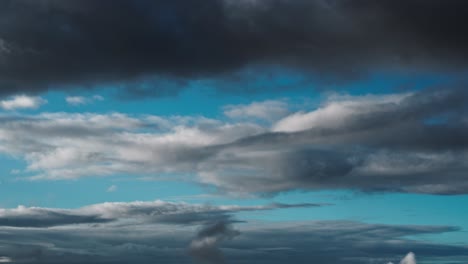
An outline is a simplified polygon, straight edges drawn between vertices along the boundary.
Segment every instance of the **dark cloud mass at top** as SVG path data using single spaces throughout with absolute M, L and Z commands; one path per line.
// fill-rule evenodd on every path
M 277 65 L 296 67 L 313 73 L 341 78 L 365 74 L 371 69 L 454 69 L 461 70 L 466 69 L 468 37 L 467 21 L 468 5 L 467 1 L 451 0 L 414 0 L 408 1 L 336 0 L 332 1 L 286 0 L 158 0 L 154 1 L 138 0 L 95 1 L 91 0 L 6 0 L 0 2 L 0 93 L 6 95 L 21 92 L 38 92 L 51 88 L 109 83 L 135 83 L 142 78 L 160 76 L 184 80 L 202 77 L 224 76 L 251 64 Z

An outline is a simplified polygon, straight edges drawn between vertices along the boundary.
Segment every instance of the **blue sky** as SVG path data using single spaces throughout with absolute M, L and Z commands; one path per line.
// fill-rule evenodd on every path
M 24 159 L 3 153 L 2 161 L 2 207 L 7 208 L 14 208 L 20 205 L 57 208 L 74 208 L 106 202 L 122 202 L 162 200 L 180 202 L 207 203 L 217 205 L 246 205 L 267 204 L 272 202 L 283 203 L 305 203 L 309 202 L 326 203 L 331 205 L 312 210 L 301 208 L 255 213 L 240 213 L 239 217 L 257 221 L 294 221 L 347 220 L 394 225 L 447 225 L 461 227 L 459 231 L 442 234 L 419 236 L 414 237 L 435 242 L 462 244 L 467 243 L 466 236 L 468 213 L 464 206 L 468 200 L 467 195 L 447 196 L 389 193 L 362 193 L 356 190 L 288 191 L 272 196 L 226 196 L 194 182 L 171 180 L 171 175 L 162 180 L 142 180 L 143 175 L 134 175 L 125 173 L 101 177 L 93 175 L 69 180 L 60 180 L 31 181 L 19 172 L 29 165 Z M 230 118 L 222 114 L 226 105 L 247 105 L 254 102 L 274 101 L 285 102 L 292 111 L 315 111 L 330 94 L 329 90 L 321 91 L 320 86 L 324 84 L 311 82 L 291 90 L 243 95 L 217 93 L 213 88 L 207 85 L 195 85 L 175 96 L 160 98 L 151 97 L 140 100 L 124 100 L 115 95 L 118 91 L 107 88 L 100 88 L 89 91 L 75 90 L 71 93 L 57 92 L 47 92 L 40 97 L 48 102 L 35 109 L 20 109 L 12 111 L 4 110 L 3 115 L 37 115 L 54 112 L 108 114 L 116 112 L 131 115 L 155 115 L 164 117 L 179 116 L 201 116 L 231 122 Z M 352 96 L 385 95 L 401 92 L 399 87 L 410 84 L 412 89 L 405 88 L 405 92 L 416 91 L 432 86 L 444 84 L 444 78 L 425 77 L 411 78 L 395 78 L 379 75 L 373 78 L 349 83 L 350 88 L 340 86 L 333 93 Z M 67 97 L 81 98 L 83 102 L 77 104 L 67 103 Z M 277 86 L 276 81 L 271 82 L 259 79 L 263 86 Z M 289 79 L 287 71 L 282 78 Z
M 362 264 L 468 263 L 468 97 L 466 77 L 468 52 L 467 5 L 461 1 L 353 1 L 211 0 L 139 0 L 91 1 L 29 1 L 0 1 L 0 263 L 142 263 L 258 264 L 295 263 Z

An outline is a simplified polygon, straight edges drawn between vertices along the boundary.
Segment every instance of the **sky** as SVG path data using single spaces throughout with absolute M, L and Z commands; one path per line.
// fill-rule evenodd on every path
M 81 263 L 274 264 L 293 263 L 362 264 L 468 264 L 468 81 L 465 74 L 468 70 L 468 2 L 455 0 L 203 0 L 0 0 L 0 263 Z

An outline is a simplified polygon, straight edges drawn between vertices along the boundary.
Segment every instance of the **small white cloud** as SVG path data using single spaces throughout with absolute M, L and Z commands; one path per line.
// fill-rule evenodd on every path
M 11 50 L 8 43 L 3 39 L 0 38 L 0 56 L 3 53 L 10 53 L 11 51 Z
M 0 101 L 0 107 L 5 110 L 27 109 L 36 109 L 47 102 L 46 100 L 40 97 L 35 96 L 17 95 L 5 100 Z
M 0 263 L 11 263 L 12 261 L 12 259 L 8 257 L 2 257 L 4 256 L 0 257 Z
M 254 102 L 250 104 L 246 105 L 229 105 L 224 108 L 224 114 L 229 117 L 235 119 L 255 118 L 267 120 L 271 121 L 279 119 L 287 115 L 289 111 L 286 103 L 282 101 L 267 100 L 262 102 Z
M 103 101 L 104 99 L 105 98 L 99 95 L 95 95 L 90 98 L 88 98 L 81 96 L 68 96 L 65 98 L 66 102 L 70 105 L 76 106 L 80 105 L 84 105 L 92 103 L 96 101 Z
M 415 264 L 417 263 L 416 260 L 415 254 L 413 252 L 409 252 L 400 262 L 400 264 Z
M 17 169 L 12 169 L 10 172 L 10 174 L 16 175 L 21 173 L 21 170 Z
M 118 187 L 116 185 L 112 185 L 108 187 L 107 192 L 114 192 L 118 190 Z
M 66 102 L 71 105 L 79 105 L 86 104 L 87 102 L 86 98 L 79 96 L 69 96 L 67 97 L 66 98 Z
M 104 99 L 105 98 L 99 95 L 94 95 L 93 98 L 93 100 L 98 101 L 103 101 Z

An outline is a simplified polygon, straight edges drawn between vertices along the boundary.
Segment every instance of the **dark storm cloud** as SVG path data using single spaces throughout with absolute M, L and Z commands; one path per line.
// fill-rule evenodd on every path
M 71 0 L 8 0 L 0 2 L 0 93 L 4 95 L 20 92 L 39 92 L 52 87 L 126 83 L 133 95 L 152 93 L 157 95 L 172 94 L 184 86 L 184 80 L 201 77 L 224 76 L 248 65 L 262 64 L 298 67 L 314 73 L 344 78 L 365 74 L 371 69 L 466 69 L 468 33 L 466 28 L 468 5 L 465 1 L 449 0 L 374 1 L 370 0 L 298 1 L 276 0 L 204 0 L 138 1 L 122 0 L 113 1 Z M 177 85 L 169 87 L 151 82 L 152 78 L 172 78 Z M 147 84 L 137 83 L 142 78 L 150 78 Z

